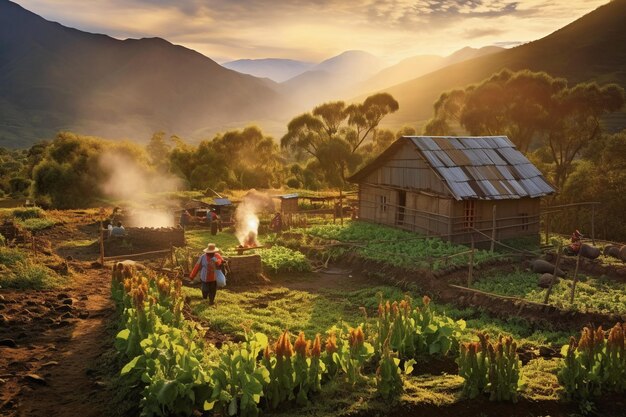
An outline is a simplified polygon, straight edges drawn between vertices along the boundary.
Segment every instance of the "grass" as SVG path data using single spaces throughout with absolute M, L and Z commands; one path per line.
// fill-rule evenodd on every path
M 592 311 L 602 313 L 615 313 L 620 314 L 626 312 L 626 284 L 606 279 L 588 277 L 581 275 L 576 287 L 574 303 L 570 304 L 571 289 L 573 281 L 562 279 L 553 287 L 549 303 L 565 310 L 574 310 L 583 312 Z M 518 297 L 537 302 L 543 302 L 547 290 L 537 287 L 539 275 L 535 273 L 519 271 L 509 274 L 497 274 L 482 278 L 474 284 L 475 288 L 484 291 L 498 294 Z
M 33 289 L 37 290 L 55 288 L 62 286 L 66 283 L 66 278 L 59 275 L 55 272 L 43 265 L 34 261 L 26 256 L 23 252 L 16 248 L 0 247 L 0 288 L 27 289 Z
M 7 219 L 14 219 L 15 223 L 27 230 L 34 232 L 47 229 L 52 227 L 58 223 L 58 219 L 54 216 L 51 215 L 39 207 L 27 207 L 25 208 L 0 209 L 0 218 Z
M 215 243 L 217 247 L 221 249 L 222 253 L 227 252 L 237 246 L 239 243 L 234 234 L 226 232 L 220 232 L 216 235 L 211 235 L 210 230 L 203 228 L 190 228 L 185 231 L 185 236 L 188 247 L 200 251 L 205 248 L 206 248 L 209 243 Z
M 224 333 L 243 334 L 241 324 L 249 321 L 254 331 L 262 331 L 274 341 L 284 329 L 289 329 L 293 334 L 303 330 L 309 337 L 319 333 L 323 334 L 333 326 L 343 323 L 355 326 L 364 320 L 359 310 L 360 306 L 377 306 L 376 292 L 381 291 L 394 294 L 401 298 L 402 294 L 398 289 L 386 287 L 373 287 L 366 290 L 345 292 L 337 290 L 321 290 L 317 293 L 290 289 L 286 287 L 279 286 L 246 291 L 219 290 L 216 300 L 218 304 L 217 308 L 210 307 L 202 298 L 198 289 L 186 289 L 186 295 L 190 296 L 193 311 L 214 328 Z

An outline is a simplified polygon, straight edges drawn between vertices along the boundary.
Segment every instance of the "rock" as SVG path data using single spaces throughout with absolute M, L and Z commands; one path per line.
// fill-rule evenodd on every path
M 553 275 L 549 273 L 545 273 L 540 276 L 538 283 L 538 286 L 542 288 L 548 288 L 553 278 Z M 554 280 L 554 284 L 558 283 L 559 279 L 558 277 Z
M 55 307 L 55 310 L 58 312 L 69 312 L 73 310 L 73 307 L 70 305 L 65 304 L 60 306 Z
M 6 305 L 4 304 L 0 304 L 0 310 L 4 310 L 6 309 Z
M 7 380 L 5 379 L 0 378 L 0 384 L 3 384 L 7 382 Z
M 47 362 L 40 366 L 43 368 L 43 367 L 59 365 L 59 362 L 55 361 L 51 361 Z
M 62 319 L 62 320 L 58 322 L 56 326 L 60 328 L 61 327 L 66 327 L 71 325 L 72 323 L 67 319 Z
M 606 256 L 614 257 L 615 258 L 619 258 L 620 247 L 615 245 L 609 245 L 604 248 L 603 253 Z
M 32 300 L 28 300 L 27 302 L 26 300 L 26 305 L 31 306 L 35 306 L 39 304 L 37 301 Z
M 62 319 L 67 319 L 74 318 L 74 316 L 71 312 L 67 312 L 63 314 L 59 317 Z
M 62 304 L 69 305 L 73 305 L 75 301 L 75 300 L 71 298 L 67 298 L 62 301 Z
M 47 385 L 47 381 L 42 377 L 36 374 L 28 374 L 24 377 L 27 381 L 36 383 L 42 385 Z
M 2 295 L 0 295 L 0 302 L 4 302 L 5 301 L 5 297 Z
M 12 348 L 17 348 L 17 346 L 16 342 L 12 339 L 3 339 L 1 340 L 0 341 L 0 346 L 4 346 Z
M 582 244 L 580 251 L 580 256 L 583 257 L 590 259 L 595 259 L 599 257 L 601 253 L 600 249 L 590 245 L 586 244 Z
M 89 317 L 90 313 L 87 311 L 81 311 L 78 315 L 79 318 L 81 319 L 85 319 Z
M 0 324 L 5 324 L 9 322 L 9 318 L 5 315 L 4 314 L 0 314 Z
M 619 255 L 618 253 L 619 259 L 620 259 L 625 262 L 626 262 L 626 245 L 623 246 L 622 245 L 619 251 Z
M 555 269 L 555 265 L 554 265 L 549 262 L 539 259 L 537 259 L 530 262 L 532 271 L 538 273 L 553 273 Z M 557 276 L 565 277 L 565 272 L 559 269 L 557 271 Z
M 79 298 L 79 300 L 83 301 L 88 300 L 88 296 L 86 295 L 81 295 Z
M 61 300 L 70 298 L 70 295 L 69 295 L 65 293 L 60 293 L 57 295 L 57 299 Z

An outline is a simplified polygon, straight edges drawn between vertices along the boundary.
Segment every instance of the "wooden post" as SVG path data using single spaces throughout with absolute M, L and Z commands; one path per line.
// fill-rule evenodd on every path
M 173 245 L 170 242 L 170 255 L 172 264 L 172 268 L 174 268 L 175 264 L 175 260 L 174 249 Z
M 340 218 L 340 223 L 342 227 L 343 225 L 343 198 L 342 189 L 340 189 L 339 196 L 339 200 Z
M 576 264 L 573 278 L 573 282 L 572 287 L 570 299 L 570 304 L 573 304 L 575 296 L 575 290 L 577 282 L 577 276 L 579 268 L 580 257 L 580 253 L 581 251 L 579 249 L 576 260 Z
M 103 222 L 101 218 L 100 225 L 100 251 L 100 263 L 103 267 L 104 265 L 104 241 Z
M 559 242 L 557 250 L 557 257 L 556 259 L 554 272 L 545 296 L 543 304 L 548 304 L 550 295 L 552 290 L 552 288 L 556 279 L 557 273 L 559 266 L 561 257 L 562 249 L 562 244 L 559 240 Z
M 545 232 L 546 236 L 545 243 L 547 245 L 549 244 L 550 232 L 550 214 L 547 214 L 546 217 L 546 228 Z
M 492 213 L 492 233 L 490 251 L 492 253 L 494 252 L 496 237 L 496 206 L 494 203 Z
M 592 204 L 592 209 L 591 226 L 591 230 L 592 244 L 595 245 L 595 204 Z
M 103 217 L 105 213 L 105 212 L 103 207 L 101 207 L 99 212 L 100 216 L 100 263 L 103 267 L 104 265 L 104 259 L 105 255 L 104 250 L 104 238 Z
M 469 261 L 468 282 L 467 287 L 470 288 L 472 284 L 473 279 L 474 253 L 475 250 L 474 237 L 472 232 L 471 237 L 471 249 Z

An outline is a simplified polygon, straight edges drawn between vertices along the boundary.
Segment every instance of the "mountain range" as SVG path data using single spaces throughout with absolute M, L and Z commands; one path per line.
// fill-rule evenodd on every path
M 503 68 L 541 70 L 574 82 L 594 80 L 602 83 L 613 82 L 626 86 L 626 0 L 614 0 L 542 39 L 510 49 L 491 47 L 477 49 L 465 48 L 447 57 L 424 55 L 409 58 L 389 67 L 380 59 L 364 51 L 348 51 L 319 63 L 280 59 L 242 60 L 219 64 L 204 55 L 158 38 L 118 40 L 105 35 L 91 34 L 50 22 L 7 0 L 0 1 L 0 147 L 25 147 L 40 139 L 52 137 L 59 129 L 112 138 L 130 138 L 143 142 L 156 131 L 163 130 L 190 139 L 207 138 L 220 131 L 257 123 L 267 133 L 280 137 L 292 117 L 324 101 L 341 99 L 354 102 L 378 91 L 387 91 L 400 102 L 400 110 L 384 120 L 386 127 L 419 126 L 432 115 L 432 105 L 442 92 L 480 81 Z M 615 130 L 626 127 L 626 118 L 623 113 L 609 120 Z

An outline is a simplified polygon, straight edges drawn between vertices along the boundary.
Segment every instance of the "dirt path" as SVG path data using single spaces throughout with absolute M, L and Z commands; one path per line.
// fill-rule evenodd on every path
M 76 273 L 70 287 L 60 290 L 38 291 L 26 291 L 8 290 L 0 291 L 0 313 L 4 322 L 0 328 L 0 371 L 0 415 L 8 417 L 68 417 L 73 416 L 90 417 L 103 416 L 107 403 L 100 381 L 94 372 L 95 361 L 112 344 L 106 326 L 114 309 L 109 297 L 109 273 L 105 270 L 86 269 L 83 273 Z

